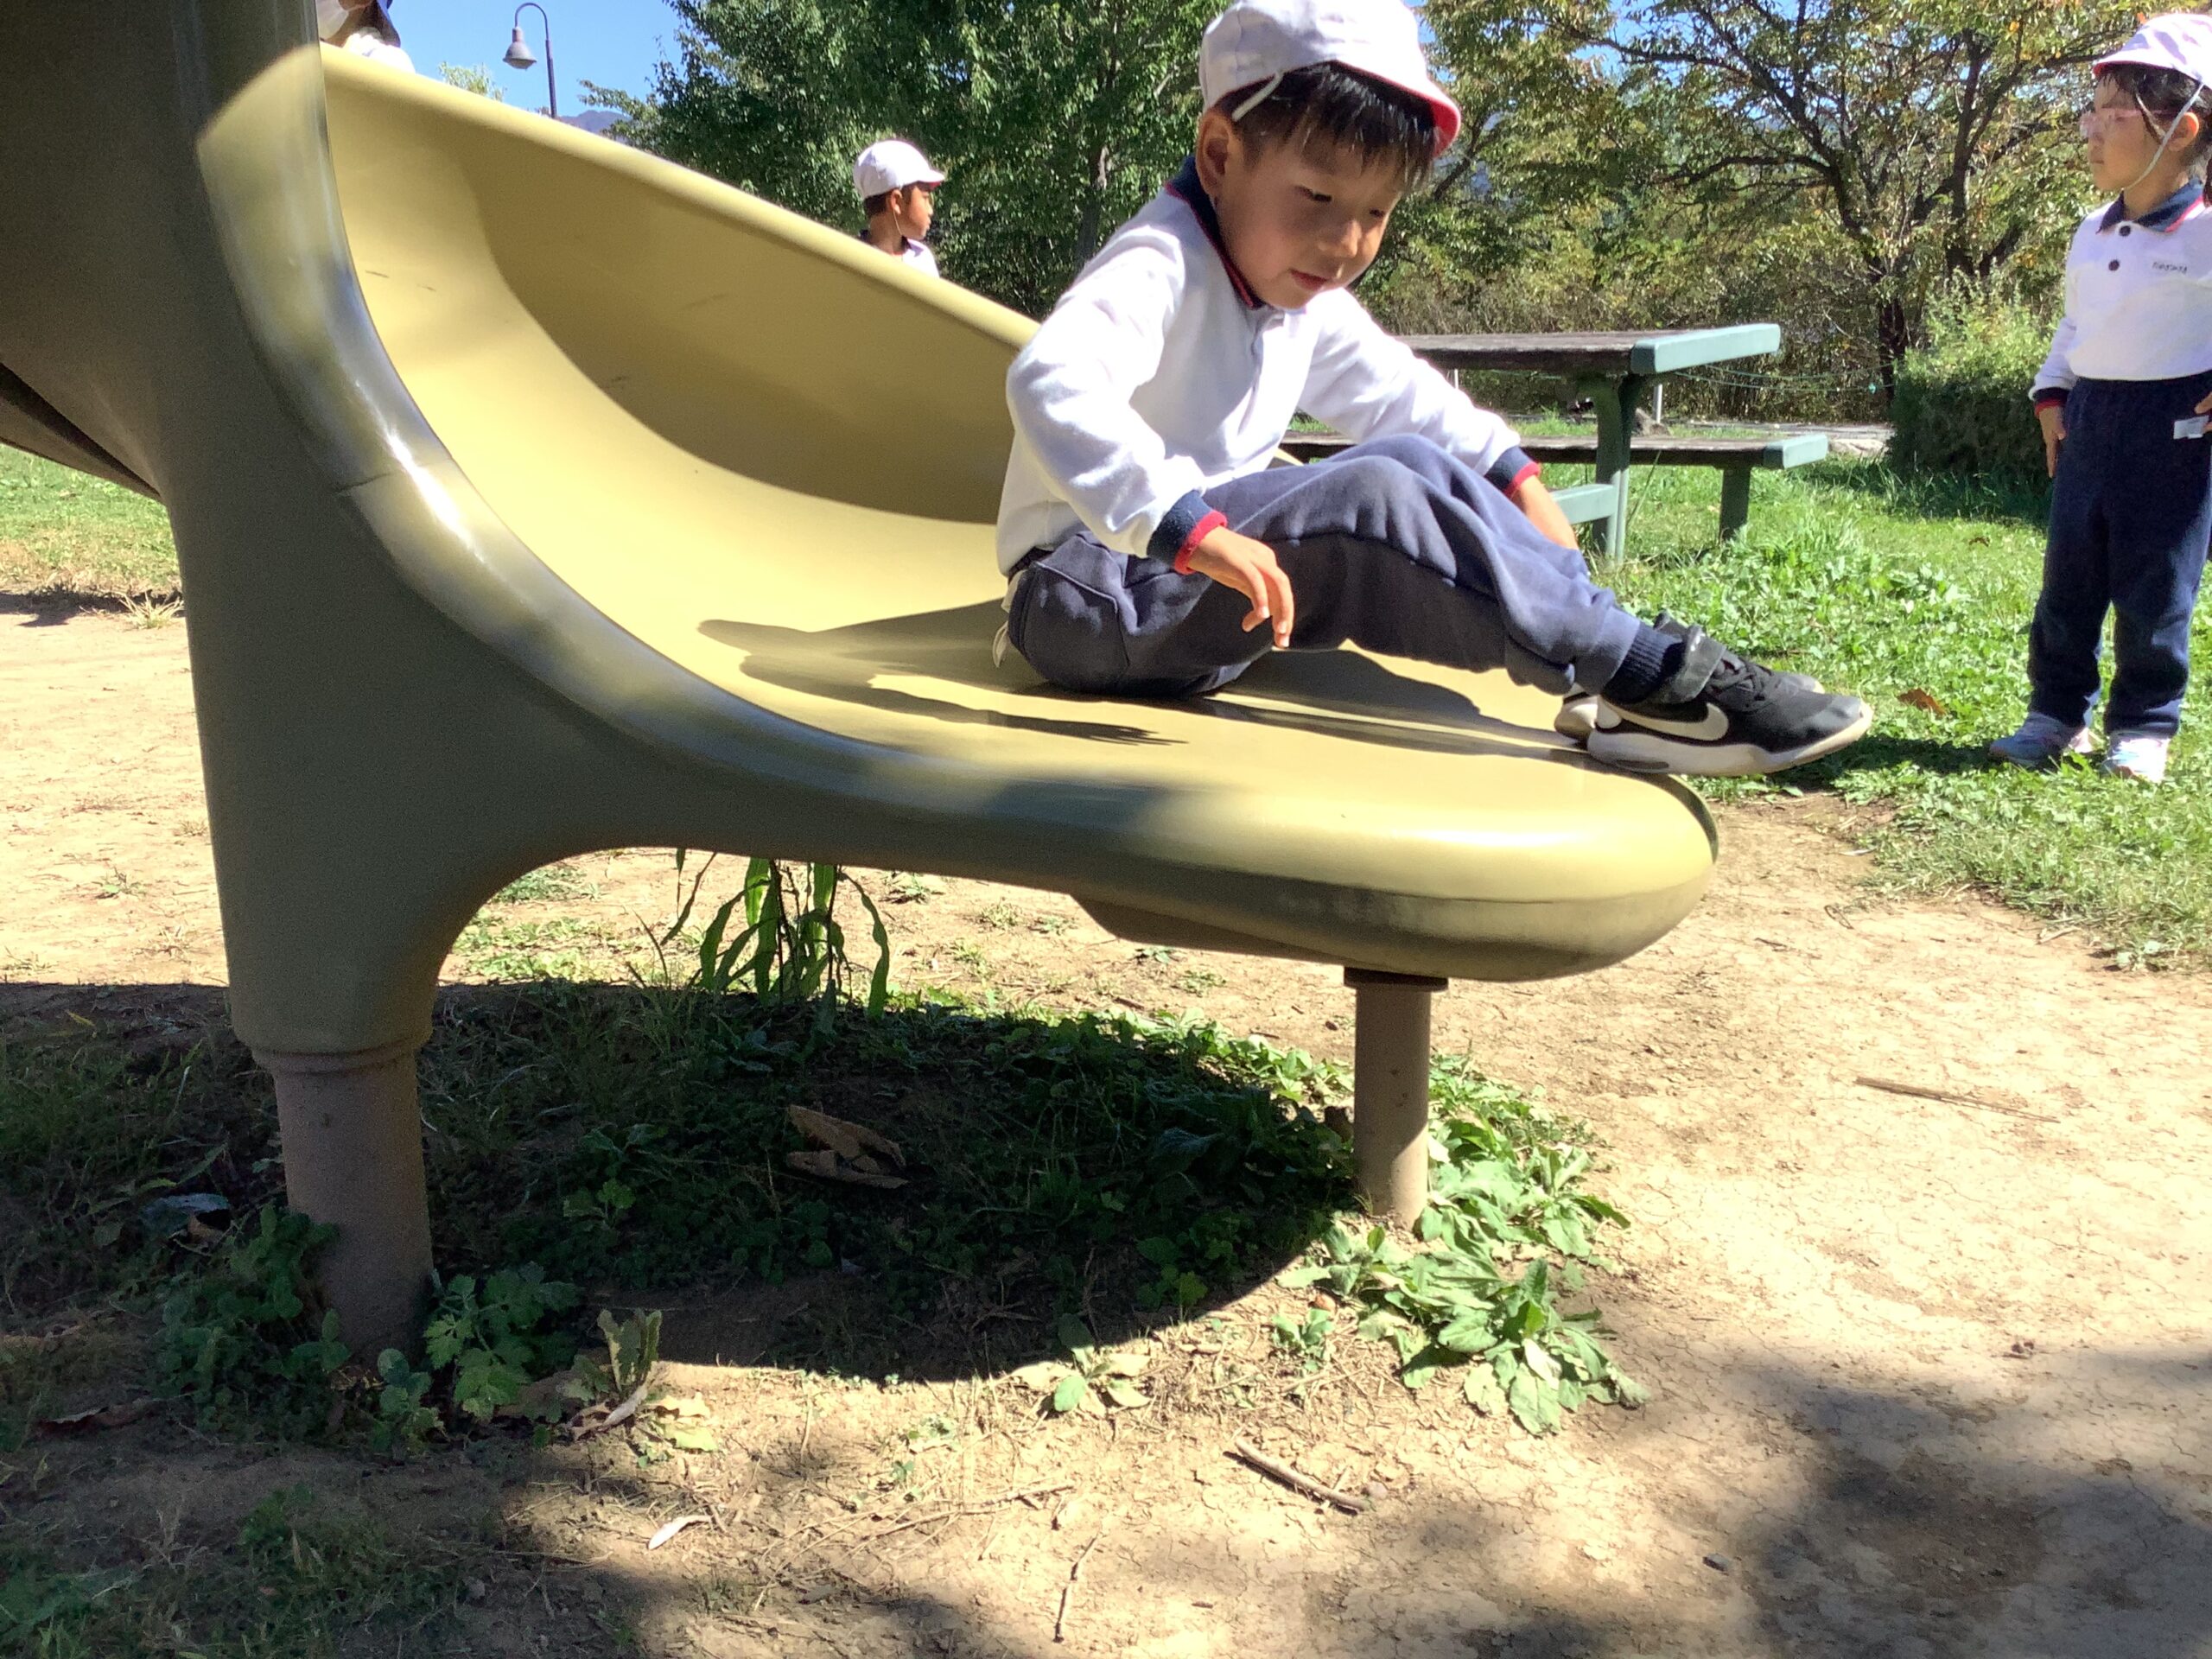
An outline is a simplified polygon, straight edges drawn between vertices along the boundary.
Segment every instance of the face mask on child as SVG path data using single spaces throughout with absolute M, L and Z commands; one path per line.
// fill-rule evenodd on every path
M 317 18 L 320 35 L 327 39 L 342 26 L 350 16 L 352 9 L 341 0 L 316 0 Z

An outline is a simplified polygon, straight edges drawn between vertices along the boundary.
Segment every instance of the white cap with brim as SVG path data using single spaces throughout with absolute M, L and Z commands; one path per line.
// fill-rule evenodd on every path
M 2201 84 L 2212 80 L 2212 16 L 2193 13 L 2160 15 L 2146 19 L 2119 50 L 2094 60 L 2093 70 L 2099 73 L 2117 65 L 2130 64 L 2176 71 Z
M 1412 94 L 1429 105 L 1435 120 L 1438 154 L 1455 139 L 1462 124 L 1459 108 L 1433 79 L 1421 43 L 1417 14 L 1401 0 L 1235 0 L 1205 30 L 1200 57 L 1201 90 L 1206 107 L 1212 108 L 1238 92 L 1269 86 L 1294 71 L 1331 62 Z
M 854 185 L 861 200 L 915 185 L 943 183 L 946 175 L 932 166 L 920 150 L 910 143 L 896 139 L 877 142 L 862 151 L 854 164 Z

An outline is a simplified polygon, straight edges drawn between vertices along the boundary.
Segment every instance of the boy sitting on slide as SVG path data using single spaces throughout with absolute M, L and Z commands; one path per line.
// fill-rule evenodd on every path
M 1199 72 L 1205 101 L 1194 154 L 1163 192 L 1116 232 L 1067 292 L 1009 372 L 1015 439 L 997 523 L 1001 567 L 1011 576 L 1006 639 L 1047 680 L 1077 691 L 1159 698 L 1200 695 L 1226 685 L 1268 649 L 1324 649 L 1344 644 L 1471 670 L 1502 667 L 1523 683 L 1595 697 L 1561 716 L 1599 760 L 1635 769 L 1717 776 L 1772 772 L 1836 751 L 1864 734 L 1872 716 L 1862 702 L 1739 658 L 1694 626 L 1643 624 L 1591 582 L 1573 532 L 1512 431 L 1382 332 L 1348 290 L 1374 260 L 1394 207 L 1458 132 L 1460 112 L 1428 73 L 1412 10 L 1399 0 L 1236 0 L 1205 31 Z M 1358 441 L 1336 460 L 1270 470 L 1271 456 L 1300 408 Z

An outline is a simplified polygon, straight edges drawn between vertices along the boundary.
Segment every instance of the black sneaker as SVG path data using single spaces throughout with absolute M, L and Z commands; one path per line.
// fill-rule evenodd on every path
M 1695 626 L 1686 626 L 1681 665 L 1649 697 L 1631 704 L 1599 698 L 1586 747 L 1592 757 L 1626 769 L 1705 776 L 1745 776 L 1771 773 L 1824 756 L 1859 739 L 1871 725 L 1871 711 L 1860 699 L 1808 688 L 1802 676 L 1786 677 L 1734 656 Z
M 1554 720 L 1554 731 L 1575 741 L 1586 743 L 1597 725 L 1600 699 L 1596 694 L 1578 692 L 1567 696 Z M 1821 693 L 1826 689 L 1812 676 L 1790 671 L 1770 671 L 1780 687 L 1795 692 Z M 1692 633 L 1701 632 L 1662 611 L 1650 625 L 1654 630 L 1678 640 L 1687 640 Z

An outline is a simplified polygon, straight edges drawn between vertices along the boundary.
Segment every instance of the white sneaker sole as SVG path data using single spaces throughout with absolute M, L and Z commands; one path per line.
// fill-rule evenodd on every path
M 1625 725 L 1591 732 L 1586 746 L 1592 757 L 1619 769 L 1684 776 L 1744 777 L 1771 774 L 1817 760 L 1850 745 L 1866 734 L 1872 721 L 1872 709 L 1864 706 L 1856 720 L 1834 734 L 1789 751 L 1776 753 L 1749 743 L 1706 745 L 1686 742 Z

